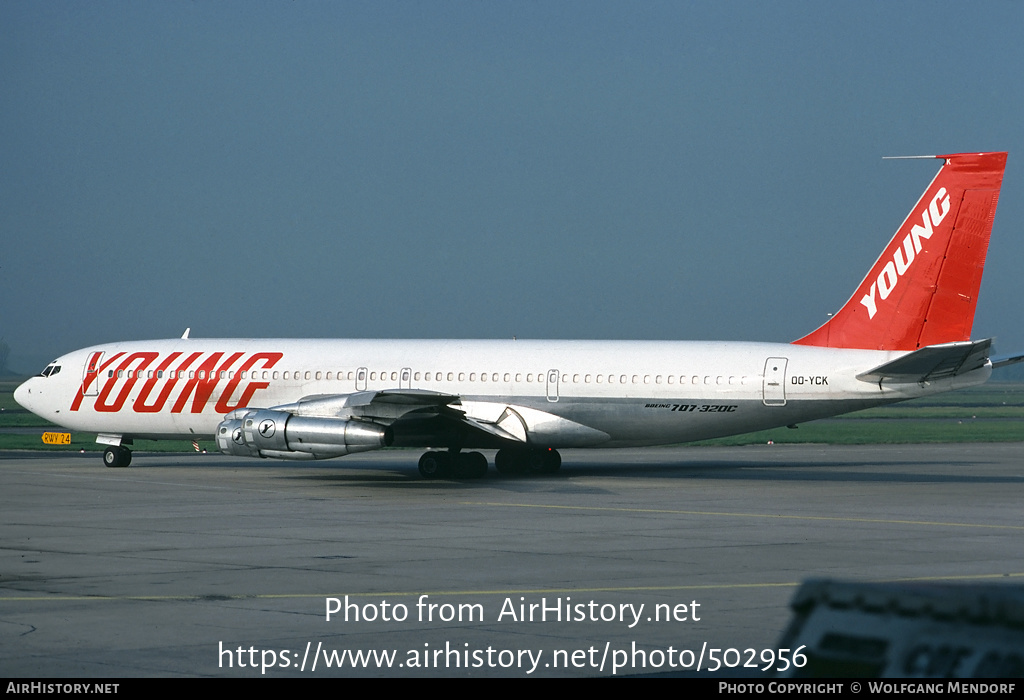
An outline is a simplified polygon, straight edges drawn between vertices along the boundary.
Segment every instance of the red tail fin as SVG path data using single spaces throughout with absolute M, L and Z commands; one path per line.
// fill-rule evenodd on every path
M 1005 152 L 944 155 L 945 163 L 849 301 L 829 321 L 794 344 L 828 347 L 891 350 L 913 350 L 925 346 L 970 339 L 978 292 L 1007 156 Z

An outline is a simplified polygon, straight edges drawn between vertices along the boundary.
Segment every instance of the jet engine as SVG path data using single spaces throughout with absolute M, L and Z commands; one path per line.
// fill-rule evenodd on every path
M 393 435 L 390 428 L 364 421 L 336 418 L 296 416 L 285 411 L 265 409 L 239 409 L 228 414 L 218 426 L 216 433 L 218 448 L 222 453 L 239 456 L 254 456 L 287 459 L 326 459 L 357 452 L 379 449 L 393 443 Z

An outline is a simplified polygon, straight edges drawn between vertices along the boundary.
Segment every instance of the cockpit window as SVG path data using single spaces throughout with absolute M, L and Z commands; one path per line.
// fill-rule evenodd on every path
M 40 374 L 39 376 L 47 377 L 55 375 L 60 372 L 61 366 L 55 362 L 51 362 Z

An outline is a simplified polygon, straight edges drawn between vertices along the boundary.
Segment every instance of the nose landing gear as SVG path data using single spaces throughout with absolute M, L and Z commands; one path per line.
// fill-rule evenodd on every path
M 121 446 L 108 446 L 105 450 L 103 456 L 103 460 L 106 467 L 111 468 L 121 468 L 128 467 L 131 462 L 131 452 L 128 448 Z

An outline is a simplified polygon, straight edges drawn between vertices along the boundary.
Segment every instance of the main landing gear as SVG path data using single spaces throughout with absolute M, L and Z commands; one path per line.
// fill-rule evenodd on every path
M 121 446 L 108 446 L 105 450 L 103 456 L 103 460 L 106 467 L 113 468 L 119 468 L 128 467 L 131 462 L 131 452 L 128 448 Z
M 488 467 L 488 462 L 485 456 L 478 452 L 461 453 L 452 451 L 445 452 L 437 451 L 426 452 L 420 459 L 418 467 L 421 475 L 427 479 L 450 478 L 470 479 L 485 477 Z
M 549 449 L 527 449 L 523 450 L 505 449 L 499 450 L 495 456 L 495 466 L 498 472 L 504 475 L 517 474 L 547 474 L 556 472 L 561 467 L 561 457 L 557 450 Z
M 419 472 L 426 479 L 473 479 L 485 477 L 488 469 L 487 457 L 478 452 L 463 453 L 453 450 L 447 451 L 433 451 L 423 454 L 419 461 Z M 551 474 L 561 467 L 561 457 L 556 449 L 502 449 L 495 454 L 495 466 L 498 472 L 503 475 L 534 474 Z

